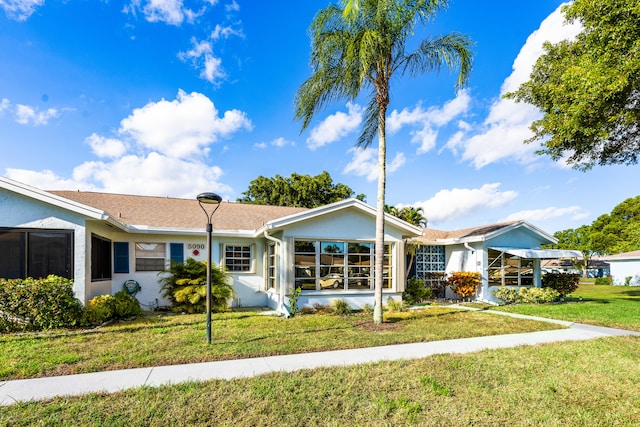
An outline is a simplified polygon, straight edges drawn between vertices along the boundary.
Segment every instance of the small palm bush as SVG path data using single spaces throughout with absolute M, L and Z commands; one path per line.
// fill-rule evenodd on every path
M 206 274 L 207 264 L 189 257 L 184 264 L 178 263 L 172 263 L 171 267 L 166 271 L 169 275 L 161 279 L 162 286 L 161 290 L 163 296 L 171 301 L 173 311 L 191 313 L 201 313 L 206 311 Z M 235 293 L 231 285 L 227 283 L 228 275 L 218 267 L 212 266 L 211 278 L 212 292 L 211 306 L 214 311 L 221 311 L 227 308 L 229 300 L 234 297 Z

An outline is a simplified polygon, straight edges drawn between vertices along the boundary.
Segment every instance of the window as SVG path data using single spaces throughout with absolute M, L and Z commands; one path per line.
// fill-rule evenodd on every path
M 136 271 L 162 271 L 165 269 L 166 243 L 135 243 Z
M 225 245 L 224 250 L 224 264 L 227 272 L 253 272 L 253 254 L 252 245 Z
M 114 260 L 114 273 L 129 273 L 129 242 L 113 242 Z
M 52 274 L 70 279 L 73 279 L 73 232 L 66 230 L 44 230 L 0 229 L 0 278 L 13 279 L 30 277 L 37 278 L 45 277 Z
M 296 240 L 294 244 L 295 285 L 303 290 L 371 290 L 374 285 L 373 280 L 374 262 L 374 243 L 335 241 L 310 241 Z M 386 244 L 383 264 L 384 272 L 384 288 L 392 288 L 393 278 L 392 244 Z
M 521 258 L 492 249 L 488 249 L 488 257 L 489 271 L 488 278 L 489 286 L 533 286 L 534 260 Z
M 91 239 L 91 281 L 108 280 L 112 278 L 111 270 L 111 241 L 98 235 L 92 234 Z
M 276 289 L 276 247 L 275 243 L 269 243 L 267 246 L 267 288 Z

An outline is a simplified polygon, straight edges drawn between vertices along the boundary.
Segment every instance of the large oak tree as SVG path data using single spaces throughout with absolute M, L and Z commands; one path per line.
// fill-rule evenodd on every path
M 636 0 L 576 0 L 563 8 L 567 21 L 580 21 L 584 30 L 574 39 L 544 46 L 545 52 L 538 60 L 528 81 L 521 85 L 518 90 L 505 96 L 535 105 L 544 113 L 543 118 L 531 124 L 535 135 L 527 142 L 538 141 L 543 145 L 537 154 L 547 154 L 554 160 L 564 159 L 576 169 L 586 170 L 595 165 L 622 164 L 637 164 L 640 149 L 640 2 Z

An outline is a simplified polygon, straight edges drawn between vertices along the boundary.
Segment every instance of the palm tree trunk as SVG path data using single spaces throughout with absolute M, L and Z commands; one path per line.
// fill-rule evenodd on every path
M 375 256 L 374 295 L 374 307 L 373 320 L 375 324 L 381 324 L 383 320 L 382 311 L 382 292 L 384 281 L 383 272 L 384 274 L 384 226 L 386 177 L 386 133 L 385 129 L 386 109 L 387 104 L 378 102 L 378 109 L 378 178 L 377 201 L 376 224 Z

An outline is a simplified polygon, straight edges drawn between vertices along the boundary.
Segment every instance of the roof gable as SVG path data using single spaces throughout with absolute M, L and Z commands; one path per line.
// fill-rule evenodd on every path
M 486 225 L 463 229 L 450 231 L 445 231 L 430 229 L 425 229 L 422 237 L 414 239 L 427 244 L 434 244 L 474 242 L 485 241 L 496 238 L 500 236 L 518 229 L 522 229 L 534 234 L 546 241 L 541 243 L 556 243 L 557 241 L 554 237 L 525 221 L 512 221 Z
M 265 224 L 264 229 L 271 230 L 282 229 L 297 223 L 348 209 L 355 209 L 364 214 L 375 219 L 377 210 L 373 207 L 355 198 L 350 198 L 326 205 L 307 210 L 284 217 L 276 219 Z M 414 226 L 394 216 L 385 213 L 385 223 L 402 231 L 404 235 L 412 236 L 421 235 L 423 230 L 418 227 Z

